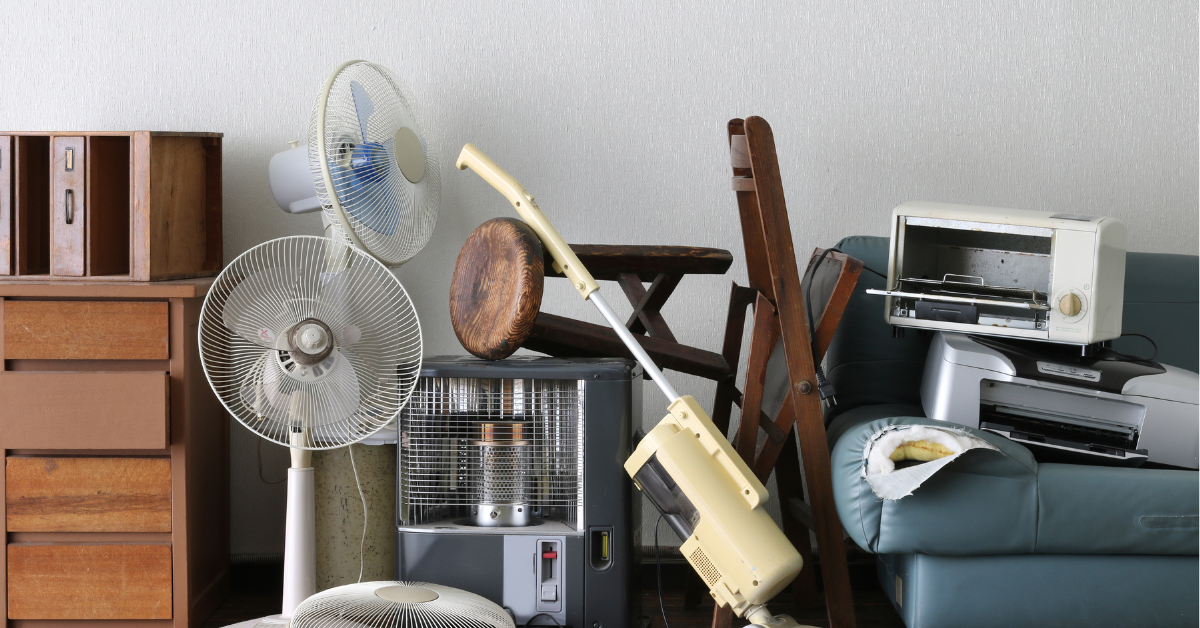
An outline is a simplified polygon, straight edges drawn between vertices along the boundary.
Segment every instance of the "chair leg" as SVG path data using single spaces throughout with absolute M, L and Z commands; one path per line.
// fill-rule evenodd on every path
M 817 567 L 814 563 L 809 529 L 791 514 L 787 505 L 792 498 L 803 500 L 803 486 L 794 434 L 789 431 L 776 462 L 775 469 L 777 490 L 781 506 L 784 534 L 797 549 L 804 562 L 804 567 L 792 584 L 794 603 L 800 608 L 813 608 L 824 603 L 817 590 L 816 573 Z
M 718 381 L 711 418 L 721 433 L 727 435 L 735 395 L 739 394 L 736 389 L 735 384 L 747 309 L 755 300 L 759 292 L 754 289 L 743 287 L 733 283 L 731 289 L 723 345 L 721 354 L 730 368 L 724 379 Z
M 712 622 L 712 628 L 731 628 L 734 615 L 731 607 L 727 605 L 719 605 L 714 602 L 714 608 Z

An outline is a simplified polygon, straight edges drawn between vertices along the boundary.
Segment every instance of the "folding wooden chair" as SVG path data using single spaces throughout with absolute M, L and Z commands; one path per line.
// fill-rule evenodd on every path
M 840 522 L 833 501 L 830 463 L 816 367 L 827 348 L 862 268 L 861 262 L 838 252 L 814 251 L 802 285 L 796 261 L 772 131 L 765 119 L 753 117 L 728 123 L 734 189 L 737 195 L 750 286 L 733 286 L 722 355 L 731 366 L 729 375 L 719 383 L 712 416 L 719 429 L 727 431 L 732 404 L 741 405 L 741 419 L 734 443 L 739 453 L 763 482 L 775 470 L 777 490 L 784 515 L 784 531 L 803 556 L 806 566 L 797 580 L 796 591 L 811 600 L 816 589 L 808 529 L 816 532 L 830 623 L 834 628 L 854 627 L 855 617 Z M 781 340 L 788 377 L 788 394 L 774 421 L 761 412 L 768 359 L 777 343 Z M 739 393 L 734 384 L 748 305 L 754 305 L 745 391 Z M 799 438 L 811 507 L 805 504 L 795 442 L 790 433 L 794 426 Z M 733 615 L 728 607 L 714 607 L 713 628 L 730 627 Z M 807 308 L 801 286 L 807 286 L 811 303 Z M 758 446 L 758 430 L 766 431 L 766 439 Z M 810 333 L 809 317 L 816 321 Z

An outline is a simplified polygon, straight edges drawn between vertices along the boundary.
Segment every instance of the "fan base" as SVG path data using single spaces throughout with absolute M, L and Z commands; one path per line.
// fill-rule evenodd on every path
M 414 604 L 425 603 L 439 599 L 439 594 L 431 589 L 416 586 L 404 585 L 393 585 L 379 588 L 375 591 L 375 595 L 380 598 L 390 602 L 408 604 Z
M 273 615 L 257 619 L 253 619 L 240 622 L 223 627 L 225 628 L 284 628 L 290 623 L 290 619 L 286 618 L 281 615 Z

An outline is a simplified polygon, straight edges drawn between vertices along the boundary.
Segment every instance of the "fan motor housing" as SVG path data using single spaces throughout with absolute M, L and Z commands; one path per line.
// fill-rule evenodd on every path
M 289 332 L 289 343 L 292 348 L 291 353 L 293 359 L 298 363 L 309 366 L 320 363 L 330 355 L 334 347 L 334 338 L 331 330 L 326 324 L 316 318 L 307 318 L 295 325 Z

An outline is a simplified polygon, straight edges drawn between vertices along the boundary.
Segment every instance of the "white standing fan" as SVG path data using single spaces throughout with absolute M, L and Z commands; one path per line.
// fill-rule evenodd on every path
M 410 395 L 421 360 L 421 336 L 414 308 L 396 278 L 387 270 L 411 259 L 427 244 L 435 226 L 440 197 L 439 165 L 432 153 L 426 127 L 409 88 L 386 68 L 366 61 L 350 61 L 335 69 L 318 94 L 309 120 L 307 147 L 297 142 L 272 158 L 268 172 L 276 204 L 291 214 L 321 210 L 327 238 L 285 238 L 265 243 L 242 255 L 221 274 L 205 302 L 201 328 L 201 353 L 207 376 L 223 403 L 243 424 L 265 438 L 292 448 L 286 531 L 283 613 L 262 623 L 285 623 L 299 603 L 315 592 L 314 504 L 310 450 L 345 446 L 369 437 L 394 419 Z M 379 336 L 379 326 L 394 328 L 400 335 Z M 370 320 L 375 331 L 354 321 Z
M 412 258 L 426 245 L 435 227 L 440 199 L 440 177 L 438 163 L 430 149 L 428 132 L 410 89 L 386 68 L 366 61 L 351 61 L 338 68 L 327 80 L 315 102 L 309 124 L 307 146 L 296 145 L 273 156 L 268 172 L 276 204 L 289 213 L 306 213 L 322 209 L 326 235 L 363 249 L 391 268 L 400 265 Z
M 389 581 L 345 585 L 324 591 L 306 600 L 297 610 L 292 622 L 292 628 L 514 628 L 514 622 L 503 608 L 476 594 L 453 588 L 429 583 Z
M 200 356 L 206 377 L 223 405 L 239 422 L 265 439 L 292 448 L 288 484 L 282 615 L 262 620 L 262 624 L 285 624 L 301 601 L 315 593 L 314 482 L 310 451 L 346 446 L 371 436 L 395 418 L 410 397 L 418 375 L 422 354 L 421 332 L 417 314 L 405 290 L 389 269 L 363 251 L 332 239 L 313 236 L 294 236 L 268 241 L 242 254 L 221 272 L 204 300 L 199 327 Z

